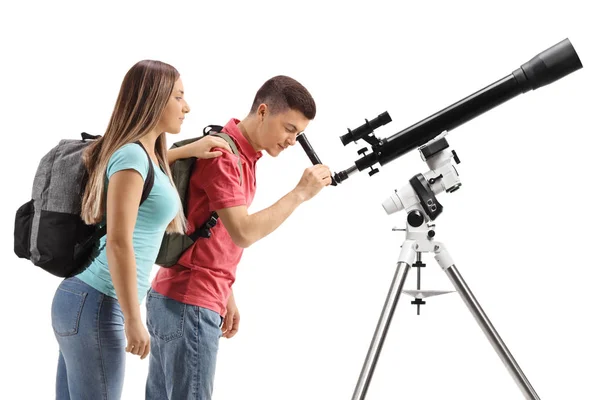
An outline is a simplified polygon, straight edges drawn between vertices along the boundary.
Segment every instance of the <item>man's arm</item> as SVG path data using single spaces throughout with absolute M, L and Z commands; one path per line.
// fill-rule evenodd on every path
M 321 164 L 306 169 L 297 186 L 273 205 L 249 216 L 246 205 L 238 206 L 217 210 L 217 213 L 234 242 L 239 247 L 246 248 L 268 235 L 280 226 L 293 212 L 299 205 L 315 196 L 324 187 L 331 183 L 331 174 L 329 169 Z

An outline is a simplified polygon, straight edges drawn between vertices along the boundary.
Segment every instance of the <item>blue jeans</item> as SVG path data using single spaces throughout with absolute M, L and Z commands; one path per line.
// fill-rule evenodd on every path
M 209 400 L 212 396 L 218 346 L 221 333 L 222 318 L 218 313 L 201 307 L 189 305 L 176 301 L 150 289 L 146 298 L 148 331 L 151 337 L 151 349 L 146 390 L 146 400 Z
M 100 399 L 105 400 L 119 399 L 122 391 L 125 369 L 125 354 L 126 340 L 124 330 L 124 317 L 117 300 L 98 291 L 77 278 L 73 277 L 63 280 L 56 291 L 52 304 L 52 324 L 59 347 L 59 355 L 56 385 L 56 400 Z

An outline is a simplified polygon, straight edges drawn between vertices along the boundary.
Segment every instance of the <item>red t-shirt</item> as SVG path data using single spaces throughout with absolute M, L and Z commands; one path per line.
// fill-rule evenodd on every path
M 215 227 L 211 229 L 212 235 L 209 239 L 199 238 L 180 258 L 177 265 L 170 268 L 160 268 L 152 283 L 153 290 L 182 303 L 198 306 L 212 310 L 224 316 L 228 299 L 231 292 L 231 287 L 235 280 L 236 270 L 244 249 L 236 246 L 219 218 Z M 231 119 L 223 129 L 235 142 L 240 154 L 243 183 L 240 187 L 238 157 L 224 150 L 222 156 L 212 159 L 198 159 L 191 174 L 188 192 L 187 214 L 189 225 L 188 234 L 192 233 L 207 221 L 212 211 L 243 205 L 250 206 L 256 192 L 256 163 L 263 154 L 254 150 L 237 126 L 239 120 Z

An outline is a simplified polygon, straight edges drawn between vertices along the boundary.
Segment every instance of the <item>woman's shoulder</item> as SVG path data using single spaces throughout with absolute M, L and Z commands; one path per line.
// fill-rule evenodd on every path
M 112 157 L 130 157 L 137 158 L 142 157 L 145 159 L 147 159 L 145 151 L 140 144 L 136 143 L 127 143 L 119 148 L 113 153 Z
M 138 170 L 144 178 L 148 172 L 149 164 L 148 156 L 142 146 L 136 143 L 128 143 L 117 149 L 112 155 L 109 160 L 107 168 L 107 174 L 109 177 L 114 173 L 120 170 L 132 168 Z

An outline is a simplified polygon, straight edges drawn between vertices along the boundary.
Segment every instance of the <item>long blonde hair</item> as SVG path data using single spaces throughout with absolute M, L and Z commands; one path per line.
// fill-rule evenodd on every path
M 105 134 L 86 149 L 83 158 L 89 177 L 83 194 L 81 216 L 86 224 L 96 224 L 102 221 L 105 210 L 105 177 L 109 160 L 115 151 L 126 144 L 133 143 L 139 140 L 156 127 L 171 95 L 175 83 L 179 78 L 179 72 L 169 64 L 153 60 L 144 60 L 137 63 L 128 71 L 123 80 L 117 100 Z M 170 169 L 168 164 L 166 135 L 163 131 L 157 139 L 155 145 L 155 152 L 161 167 L 174 186 Z M 183 233 L 188 226 L 180 203 L 180 209 L 177 216 L 170 222 L 166 230 L 170 233 Z

